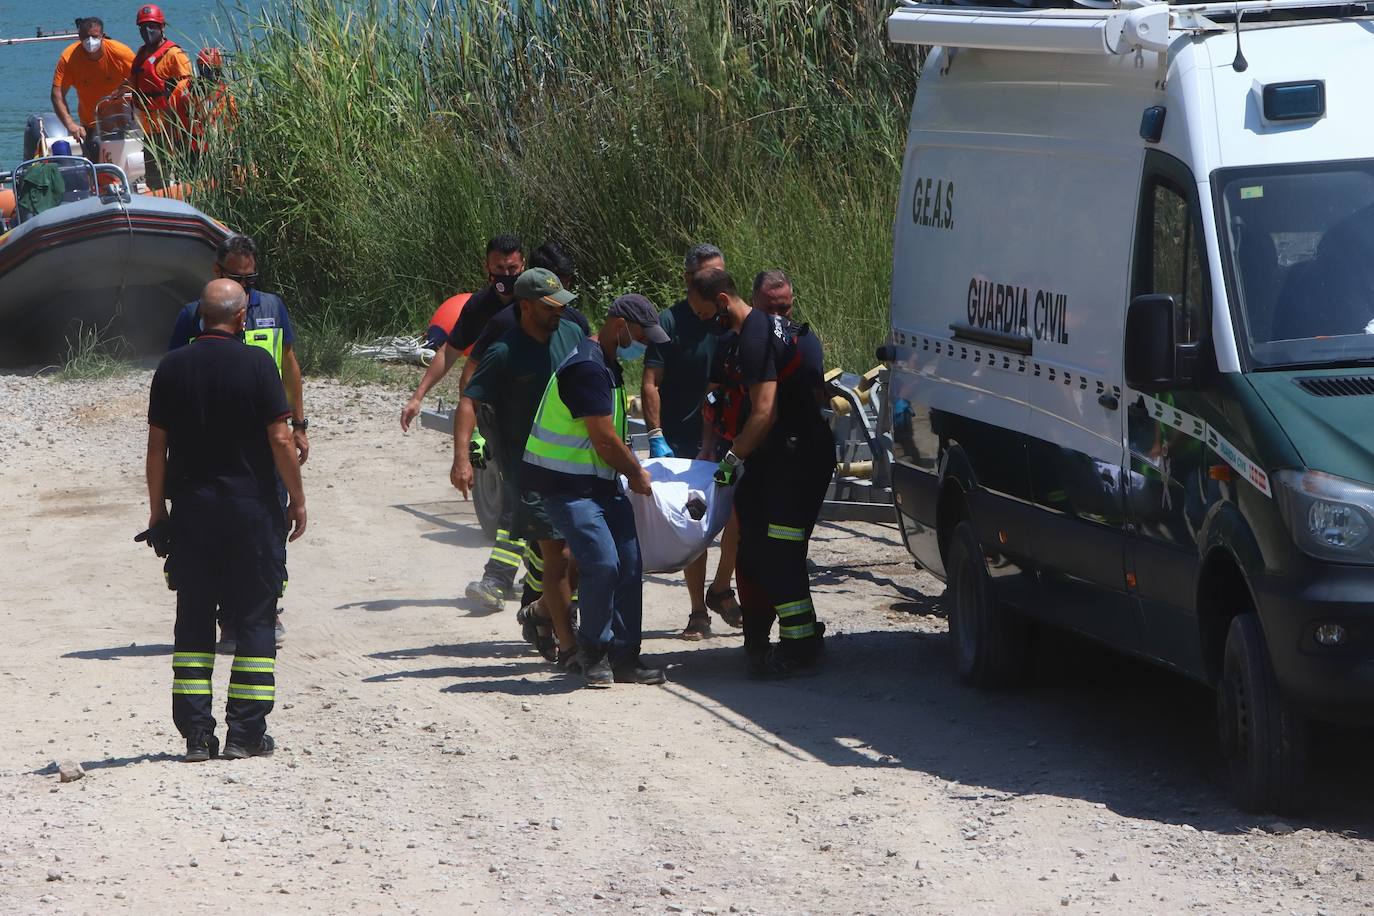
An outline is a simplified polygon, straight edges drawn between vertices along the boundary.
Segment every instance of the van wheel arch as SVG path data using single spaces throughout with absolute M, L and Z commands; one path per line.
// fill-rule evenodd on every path
M 951 477 L 945 479 L 941 485 L 937 506 L 936 527 L 941 559 L 947 571 L 948 569 L 950 545 L 954 531 L 960 523 L 971 520 L 964 484 L 956 478 Z
M 1205 672 L 1208 683 L 1216 686 L 1221 680 L 1226 643 L 1232 620 L 1239 615 L 1255 611 L 1257 606 L 1241 565 L 1235 556 L 1224 547 L 1216 547 L 1207 555 L 1200 570 L 1196 593 L 1196 604 L 1201 654 L 1206 667 Z
M 974 478 L 970 462 L 957 442 L 943 441 L 938 461 L 940 485 L 936 511 L 936 529 L 942 564 L 948 569 L 949 549 L 954 530 L 962 521 L 972 521 L 966 494 L 974 487 Z

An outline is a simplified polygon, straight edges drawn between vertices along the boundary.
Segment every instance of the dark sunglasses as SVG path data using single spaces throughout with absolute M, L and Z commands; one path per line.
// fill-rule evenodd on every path
M 226 271 L 222 265 L 218 265 L 223 277 L 237 282 L 241 285 L 248 285 L 255 284 L 259 276 L 257 272 L 246 274 L 233 274 Z

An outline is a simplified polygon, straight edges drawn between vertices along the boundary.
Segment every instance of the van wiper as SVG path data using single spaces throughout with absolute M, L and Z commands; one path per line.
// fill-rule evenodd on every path
M 1374 356 L 1368 357 L 1355 357 L 1332 360 L 1320 360 L 1273 364 L 1256 367 L 1258 371 L 1274 371 L 1354 368 L 1374 365 Z

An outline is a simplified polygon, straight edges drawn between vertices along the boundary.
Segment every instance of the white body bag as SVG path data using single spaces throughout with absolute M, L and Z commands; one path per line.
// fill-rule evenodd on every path
M 652 497 L 631 492 L 623 476 L 621 482 L 633 508 L 644 573 L 679 572 L 707 548 L 724 527 L 730 516 L 735 487 L 717 487 L 713 479 L 717 463 L 679 458 L 652 458 L 642 462 L 652 481 Z M 700 519 L 693 518 L 687 504 L 699 500 L 706 508 Z

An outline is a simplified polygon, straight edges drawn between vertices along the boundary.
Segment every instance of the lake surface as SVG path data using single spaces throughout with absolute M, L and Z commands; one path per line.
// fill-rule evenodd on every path
M 24 124 L 30 113 L 51 110 L 49 96 L 53 71 L 58 57 L 71 40 L 0 46 L 0 168 L 12 168 L 21 158 Z M 68 31 L 77 17 L 94 15 L 104 20 L 107 34 L 137 50 L 141 43 L 134 19 L 140 0 L 49 0 L 36 4 L 16 3 L 0 0 L 0 39 L 33 36 L 39 27 L 46 32 Z M 168 36 L 194 58 L 199 48 L 208 44 L 227 46 L 233 43 L 222 38 L 229 33 L 226 7 L 217 0 L 171 0 L 159 4 L 168 20 Z M 240 7 L 260 10 L 262 2 L 232 3 L 233 17 L 241 21 Z M 68 92 L 68 106 L 75 112 L 75 92 Z

